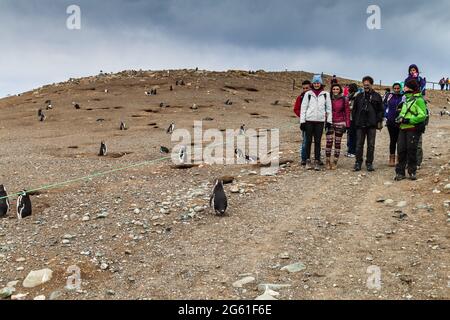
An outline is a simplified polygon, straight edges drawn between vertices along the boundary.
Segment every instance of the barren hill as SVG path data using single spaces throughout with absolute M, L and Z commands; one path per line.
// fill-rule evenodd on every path
M 449 230 L 450 194 L 448 189 L 450 170 L 450 117 L 440 117 L 438 113 L 447 103 L 450 93 L 430 91 L 427 96 L 433 114 L 424 140 L 425 162 L 416 182 L 393 183 L 394 170 L 388 167 L 388 136 L 385 128 L 377 138 L 375 173 L 353 173 L 353 160 L 342 157 L 337 171 L 308 172 L 298 165 L 300 137 L 298 121 L 291 110 L 302 80 L 311 78 L 312 74 L 299 72 L 268 72 L 171 70 L 167 71 L 132 71 L 71 80 L 0 100 L 0 135 L 3 151 L 0 156 L 0 184 L 4 184 L 10 194 L 47 186 L 32 196 L 33 216 L 18 222 L 15 216 L 15 199 L 8 218 L 0 219 L 0 289 L 16 279 L 15 294 L 27 294 L 26 300 L 39 295 L 61 299 L 254 299 L 264 292 L 258 290 L 258 284 L 285 284 L 290 286 L 276 289 L 279 299 L 450 299 L 450 234 Z M 203 120 L 203 128 L 238 129 L 244 122 L 247 128 L 280 129 L 282 170 L 275 176 L 261 176 L 255 165 L 205 165 L 184 169 L 174 168 L 169 160 L 161 160 L 160 146 L 172 147 L 166 129 L 172 121 L 177 127 L 192 130 L 195 120 Z M 215 217 L 208 205 L 213 179 L 223 176 L 233 177 L 234 182 L 225 186 L 229 201 L 229 211 L 226 217 Z M 34 288 L 23 288 L 22 282 L 31 270 L 53 269 L 51 281 Z M 81 289 L 76 291 L 65 290 L 70 265 L 81 268 Z M 367 288 L 368 270 L 372 265 L 381 269 L 382 290 Z M 299 261 L 306 268 L 293 274 L 280 268 Z M 97 157 L 101 140 L 108 144 L 108 157 Z M 248 276 L 255 279 L 241 288 L 234 282 Z M 81 181 L 77 179 L 107 171 L 112 172 Z M 36 115 L 41 108 L 47 119 L 41 123 Z M 130 127 L 125 132 L 118 129 L 122 120 Z M 46 100 L 51 100 L 52 110 L 46 110 Z M 156 95 L 145 95 L 152 90 L 156 88 Z M 294 78 L 298 87 L 293 90 Z

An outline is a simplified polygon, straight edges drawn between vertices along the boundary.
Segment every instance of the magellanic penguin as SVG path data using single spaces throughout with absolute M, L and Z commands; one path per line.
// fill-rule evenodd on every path
M 210 207 L 213 207 L 216 214 L 217 215 L 224 215 L 227 209 L 228 204 L 227 202 L 227 198 L 224 189 L 223 182 L 224 181 L 216 179 L 212 194 L 210 198 Z
M 5 217 L 9 211 L 10 205 L 6 189 L 5 188 L 3 185 L 0 185 L 0 218 Z
M 246 131 L 245 124 L 244 124 L 240 127 L 239 134 L 240 135 L 245 135 Z
M 122 121 L 120 124 L 120 130 L 122 131 L 127 130 L 126 124 Z
M 100 149 L 99 156 L 106 156 L 107 154 L 107 147 L 105 142 L 103 140 L 101 143 Z
M 43 111 L 42 110 L 39 118 L 39 119 L 42 123 L 43 122 L 46 120 L 46 117 Z
M 26 190 L 23 190 L 22 194 L 18 197 L 17 202 L 17 216 L 19 220 L 23 219 L 32 215 L 32 206 L 30 198 L 30 196 L 28 195 Z
M 186 146 L 182 146 L 180 149 L 179 154 L 179 160 L 181 164 L 187 164 L 187 150 Z
M 175 129 L 175 123 L 172 122 L 168 128 L 166 132 L 168 134 L 173 134 L 173 133 Z
M 170 151 L 167 147 L 161 146 L 160 148 L 160 152 L 163 154 L 169 154 L 170 152 Z

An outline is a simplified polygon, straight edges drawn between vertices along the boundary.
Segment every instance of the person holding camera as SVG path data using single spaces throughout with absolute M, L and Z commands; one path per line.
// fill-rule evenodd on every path
M 384 113 L 382 97 L 373 88 L 374 81 L 372 77 L 366 75 L 363 79 L 364 92 L 356 96 L 352 112 L 353 120 L 355 124 L 357 136 L 356 151 L 356 161 L 354 171 L 361 171 L 363 160 L 363 154 L 365 141 L 367 140 L 367 147 L 366 166 L 368 171 L 371 172 L 375 171 L 373 166 L 376 137 L 376 131 L 382 129 L 383 125 L 383 119 Z
M 397 147 L 398 157 L 398 163 L 396 167 L 396 173 L 395 180 L 400 181 L 406 178 L 405 171 L 408 166 L 408 173 L 411 180 L 417 180 L 416 174 L 417 168 L 417 152 L 419 140 L 425 129 L 425 121 L 427 117 L 427 113 L 426 104 L 424 100 L 419 82 L 415 79 L 410 79 L 405 84 L 405 100 L 402 106 L 401 111 L 396 121 L 400 126 L 400 130 Z

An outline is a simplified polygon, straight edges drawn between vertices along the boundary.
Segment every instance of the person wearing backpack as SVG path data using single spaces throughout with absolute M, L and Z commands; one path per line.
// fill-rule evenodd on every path
M 373 166 L 375 147 L 376 135 L 376 131 L 382 129 L 383 125 L 383 116 L 384 114 L 382 96 L 372 89 L 374 81 L 372 77 L 368 76 L 363 78 L 364 93 L 358 94 L 355 100 L 352 113 L 353 113 L 353 118 L 357 132 L 356 163 L 355 161 L 354 171 L 361 171 L 363 160 L 364 144 L 367 139 L 367 148 L 366 163 L 367 171 L 371 172 L 375 171 Z
M 338 84 L 333 84 L 331 88 L 332 114 L 332 125 L 326 132 L 326 168 L 330 170 L 335 170 L 340 156 L 341 145 L 341 141 L 345 131 L 349 129 L 350 125 L 350 108 L 348 99 L 344 96 L 342 87 Z M 334 159 L 332 163 L 331 158 L 333 143 L 333 139 L 335 146 Z
M 384 108 L 385 112 L 384 114 L 386 121 L 386 126 L 388 130 L 390 138 L 390 144 L 389 151 L 390 149 L 389 166 L 394 168 L 396 164 L 396 150 L 398 138 L 400 130 L 399 125 L 396 121 L 398 117 L 400 110 L 398 110 L 398 107 L 401 103 L 403 99 L 403 95 L 401 91 L 401 84 L 398 82 L 394 83 L 392 88 L 393 92 L 388 95 L 387 96 L 384 101 Z
M 412 79 L 405 83 L 405 101 L 402 105 L 401 111 L 397 119 L 397 122 L 400 126 L 400 130 L 397 149 L 398 149 L 398 163 L 396 167 L 396 173 L 395 180 L 400 181 L 406 178 L 405 172 L 407 166 L 409 175 L 411 180 L 417 180 L 416 174 L 417 170 L 417 151 L 419 140 L 424 130 L 427 113 L 426 106 L 419 84 L 416 79 Z
M 300 118 L 301 107 L 302 101 L 305 94 L 310 90 L 311 90 L 311 83 L 309 80 L 305 80 L 302 84 L 302 93 L 297 98 L 294 107 L 294 112 L 298 118 L 299 116 Z M 305 131 L 302 131 L 302 144 L 300 150 L 301 161 L 301 165 L 305 167 L 307 159 L 306 156 L 306 151 L 305 144 L 306 138 Z
M 313 169 L 317 171 L 321 171 L 321 143 L 324 127 L 330 128 L 332 123 L 332 106 L 330 94 L 324 90 L 323 81 L 321 75 L 314 75 L 312 83 L 312 89 L 306 93 L 302 100 L 300 121 L 301 125 L 301 130 L 305 132 L 306 138 L 306 146 L 307 169 L 309 170 Z M 311 161 L 311 149 L 313 138 L 314 140 L 314 151 L 315 159 L 313 168 Z

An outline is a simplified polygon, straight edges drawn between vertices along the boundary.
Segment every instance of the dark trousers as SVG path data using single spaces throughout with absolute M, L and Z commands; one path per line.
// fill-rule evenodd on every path
M 306 131 L 305 129 L 306 137 L 306 146 L 305 144 L 306 152 L 306 157 L 307 159 L 311 159 L 311 151 L 312 141 L 314 138 L 314 146 L 315 160 L 320 161 L 321 157 L 321 141 L 323 133 L 324 127 L 324 123 L 322 122 L 306 122 Z
M 423 134 L 421 134 L 418 142 L 417 151 L 417 166 L 421 166 L 423 161 L 423 149 L 422 145 L 423 141 Z
M 367 147 L 366 164 L 373 164 L 374 158 L 375 147 L 376 135 L 376 128 L 369 128 L 357 128 L 357 132 L 356 155 L 356 163 L 363 164 L 363 158 L 364 146 L 367 138 Z
M 398 151 L 398 164 L 396 167 L 396 173 L 401 175 L 405 175 L 406 167 L 408 167 L 408 174 L 415 174 L 417 169 L 417 152 L 419 141 L 421 134 L 417 133 L 416 131 L 400 130 L 397 149 Z
M 356 133 L 356 129 L 353 121 L 352 121 L 348 132 L 347 139 L 347 152 L 350 154 L 356 154 L 356 144 L 357 138 Z
M 395 126 L 389 125 L 387 126 L 390 138 L 390 155 L 394 155 L 396 154 L 396 150 L 398 138 L 400 130 L 398 126 Z

